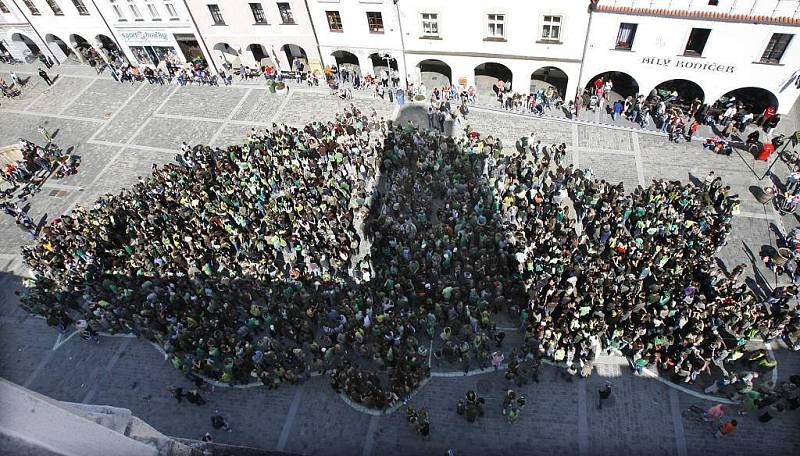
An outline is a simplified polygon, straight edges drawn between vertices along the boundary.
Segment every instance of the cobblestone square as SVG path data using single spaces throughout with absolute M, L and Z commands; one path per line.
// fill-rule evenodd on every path
M 459 372 L 457 367 L 433 363 L 434 376 L 409 400 L 412 406 L 429 410 L 433 439 L 423 441 L 409 428 L 402 408 L 390 415 L 370 415 L 347 402 L 332 390 L 327 376 L 314 376 L 300 386 L 283 386 L 278 389 L 217 387 L 214 392 L 202 392 L 208 405 L 177 404 L 167 387 L 193 387 L 154 346 L 144 340 L 125 337 L 103 337 L 97 346 L 72 333 L 61 334 L 21 309 L 15 292 L 26 272 L 19 249 L 32 241 L 8 216 L 0 220 L 0 376 L 57 399 L 125 407 L 166 435 L 195 439 L 212 430 L 208 419 L 217 409 L 233 427 L 231 433 L 213 432 L 218 442 L 303 454 L 436 455 L 454 447 L 457 455 L 516 454 L 637 454 L 648 452 L 655 455 L 736 454 L 800 454 L 799 417 L 789 413 L 764 425 L 751 416 L 743 417 L 740 432 L 719 441 L 708 430 L 682 419 L 681 412 L 690 405 L 708 407 L 711 403 L 698 394 L 685 393 L 660 381 L 633 376 L 628 366 L 598 360 L 596 372 L 586 380 L 565 381 L 559 368 L 543 367 L 539 381 L 520 388 L 529 401 L 516 424 L 509 425 L 499 411 L 505 390 L 514 386 L 499 372 Z M 297 127 L 314 120 L 327 121 L 351 103 L 366 113 L 389 119 L 396 106 L 358 91 L 354 100 L 342 101 L 325 89 L 291 85 L 290 95 L 268 93 L 262 84 L 238 84 L 231 87 L 186 87 L 116 83 L 107 76 L 65 75 L 50 89 L 34 74 L 23 96 L 0 105 L 0 146 L 16 143 L 20 137 L 42 142 L 36 128 L 41 125 L 56 133 L 54 141 L 82 158 L 76 175 L 47 182 L 31 200 L 30 215 L 50 221 L 77 206 L 90 207 L 100 195 L 130 187 L 155 164 L 171 163 L 182 142 L 223 146 L 242 143 L 252 127 L 265 128 L 274 121 Z M 567 163 L 594 170 L 595 177 L 625 184 L 627 192 L 654 179 L 701 180 L 713 168 L 742 200 L 741 213 L 733 218 L 733 232 L 718 256 L 729 268 L 743 261 L 752 287 L 775 286 L 776 279 L 759 258 L 762 248 L 777 246 L 777 235 L 799 225 L 795 216 L 779 217 L 771 207 L 757 203 L 750 190 L 769 181 L 759 179 L 769 166 L 740 151 L 729 157 L 710 154 L 697 144 L 671 144 L 661 134 L 550 118 L 536 118 L 474 108 L 465 122 L 482 134 L 499 137 L 507 147 L 532 132 L 545 144 L 567 143 Z M 470 388 L 487 398 L 487 414 L 471 425 L 455 413 L 455 402 Z M 776 348 L 774 356 L 781 361 L 777 378 L 785 379 L 800 367 L 796 354 Z M 597 410 L 598 390 L 607 381 L 615 386 L 614 400 Z M 522 336 L 510 321 L 505 356 Z M 780 161 L 772 170 L 782 178 L 787 170 Z M 0 75 L 8 73 L 8 67 L 0 65 Z M 429 346 L 441 347 L 439 339 Z

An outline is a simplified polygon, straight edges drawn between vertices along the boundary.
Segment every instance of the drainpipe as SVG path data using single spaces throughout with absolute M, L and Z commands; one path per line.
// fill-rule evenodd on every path
M 582 79 L 587 50 L 588 48 L 589 39 L 591 28 L 593 13 L 595 9 L 598 0 L 591 0 L 588 8 L 589 12 L 589 18 L 586 31 L 585 38 L 578 79 L 578 85 L 576 91 L 576 97 L 582 93 L 583 88 L 582 83 Z
M 324 77 L 324 63 L 322 59 L 322 55 L 320 46 L 317 34 L 314 23 L 308 4 L 308 0 L 304 0 L 306 11 L 308 16 L 309 22 L 311 26 L 315 44 L 319 59 L 322 72 Z
M 400 14 L 398 2 L 400 0 L 393 0 L 396 11 L 400 35 L 401 43 L 402 55 L 404 67 L 404 73 L 405 87 L 408 91 L 408 70 L 406 58 L 406 51 L 404 41 L 404 36 Z
M 214 69 L 215 73 L 219 73 L 218 69 L 216 65 L 201 33 L 200 32 L 194 17 L 191 10 L 188 5 L 187 0 L 183 0 L 184 7 L 188 13 L 195 30 L 197 36 L 204 50 L 207 57 L 207 61 Z
M 50 48 L 47 42 L 43 38 L 40 34 L 36 28 L 27 16 L 22 8 L 21 9 L 15 0 L 11 0 L 16 8 L 22 15 L 25 20 L 31 27 L 36 35 L 44 45 L 47 50 L 50 54 L 53 59 L 60 65 L 61 63 Z
M 117 37 L 104 16 L 94 0 L 91 0 L 92 3 L 96 11 L 97 11 L 109 32 L 117 47 L 118 51 L 123 52 L 122 47 Z

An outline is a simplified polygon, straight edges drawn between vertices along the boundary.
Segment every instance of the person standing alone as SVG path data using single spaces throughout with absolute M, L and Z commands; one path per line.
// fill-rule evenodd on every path
M 52 86 L 53 82 L 50 78 L 48 74 L 41 68 L 39 68 L 38 73 L 41 78 L 49 85 L 47 86 Z

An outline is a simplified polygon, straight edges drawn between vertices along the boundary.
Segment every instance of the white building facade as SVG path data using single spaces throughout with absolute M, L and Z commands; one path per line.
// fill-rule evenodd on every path
M 401 28 L 398 16 L 398 9 L 392 0 L 308 0 L 308 6 L 316 31 L 323 63 L 327 66 L 337 65 L 347 67 L 364 75 L 375 75 L 384 69 L 390 68 L 397 71 L 401 74 L 405 74 Z
M 108 24 L 98 10 L 93 0 L 2 0 L 4 4 L 14 2 L 21 15 L 25 16 L 41 41 L 43 40 L 48 53 L 58 62 L 63 63 L 69 61 L 84 62 L 88 50 L 95 50 L 101 58 L 107 59 L 106 50 L 118 47 L 118 43 Z
M 24 12 L 11 0 L 0 0 L 0 53 L 7 53 L 16 59 L 23 61 L 27 60 L 31 62 L 36 55 L 41 54 L 48 56 L 52 59 L 53 55 L 47 48 L 42 37 L 38 35 L 36 31 L 30 24 Z
M 252 68 L 263 66 L 272 66 L 285 71 L 292 70 L 292 62 L 302 61 L 304 71 L 321 68 L 321 62 L 313 27 L 304 0 L 264 1 L 224 0 L 186 0 L 200 32 L 209 46 L 211 57 L 219 68 L 226 66 L 237 68 L 242 65 Z
M 186 5 L 182 0 L 95 0 L 118 39 L 122 49 L 130 62 L 142 65 L 157 66 L 168 61 L 177 64 L 188 62 L 198 58 L 208 59 L 208 55 Z
M 592 15 L 581 79 L 582 88 L 604 74 L 614 82 L 616 91 L 621 95 L 650 94 L 654 89 L 678 91 L 685 98 L 698 97 L 709 105 L 722 98 L 734 96 L 758 109 L 770 105 L 777 107 L 779 113 L 788 113 L 800 94 L 800 38 L 796 36 L 800 30 L 800 0 L 599 0 Z
M 403 25 L 406 56 L 411 79 L 424 79 L 425 73 L 449 72 L 451 82 L 467 86 L 475 86 L 483 92 L 496 78 L 511 82 L 514 91 L 527 92 L 542 82 L 555 86 L 562 96 L 575 91 L 589 17 L 588 1 L 541 0 L 533 2 L 523 2 L 516 0 L 498 0 L 491 2 L 476 0 L 462 0 L 456 5 L 446 0 L 401 0 L 398 4 Z

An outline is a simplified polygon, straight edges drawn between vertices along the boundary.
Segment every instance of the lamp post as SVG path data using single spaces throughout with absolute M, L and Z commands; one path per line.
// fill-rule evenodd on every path
M 790 142 L 794 148 L 800 141 L 800 130 L 796 130 L 792 135 L 785 139 L 781 151 L 775 154 L 776 155 L 773 161 L 763 175 L 759 180 L 763 180 L 766 176 L 770 174 L 772 168 L 780 158 L 780 156 L 787 148 Z
M 404 41 L 404 37 L 400 12 L 398 4 L 399 0 L 393 0 L 394 5 L 395 7 L 400 35 L 402 56 L 404 69 L 404 84 L 406 91 L 408 88 L 408 70 L 406 58 L 406 51 Z

